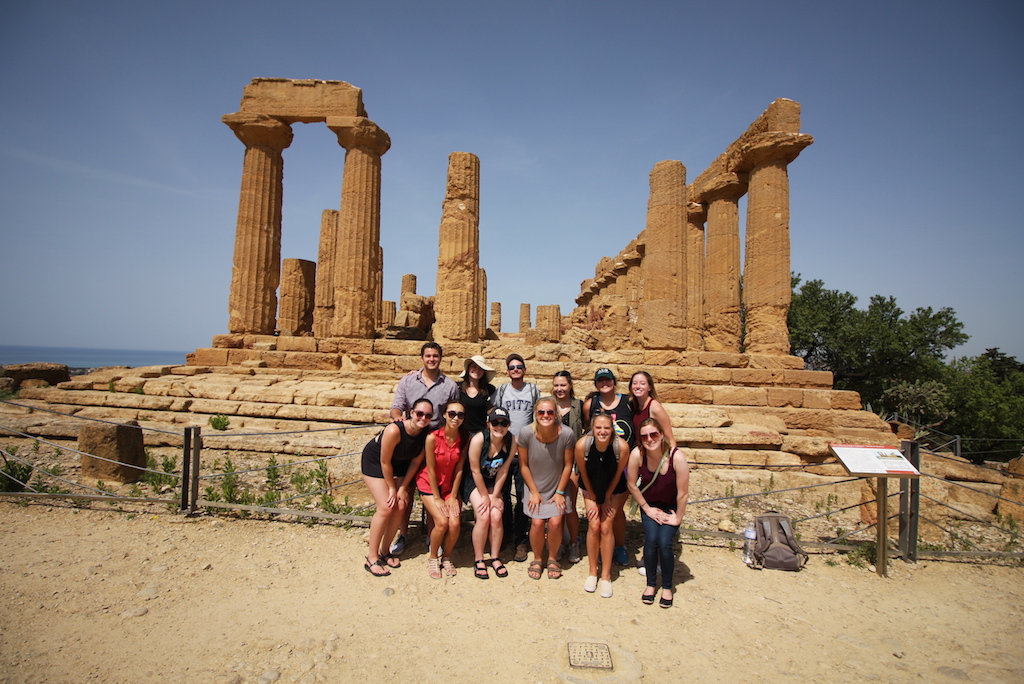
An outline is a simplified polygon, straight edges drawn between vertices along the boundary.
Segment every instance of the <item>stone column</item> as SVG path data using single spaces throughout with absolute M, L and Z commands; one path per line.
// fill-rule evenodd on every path
M 416 294 L 417 286 L 417 277 L 413 274 L 404 274 L 402 277 L 400 294 Z
M 709 351 L 739 353 L 741 348 L 740 285 L 741 281 L 738 201 L 746 189 L 746 183 L 735 174 L 725 173 L 709 181 L 703 197 L 708 204 L 707 215 L 707 254 L 705 276 L 705 304 L 706 330 L 703 347 Z
M 521 303 L 520 308 L 519 333 L 527 333 L 531 327 L 531 305 L 528 303 Z
M 380 327 L 387 327 L 393 325 L 396 315 L 396 301 L 385 300 L 381 302 L 381 316 Z
M 561 317 L 559 305 L 542 305 L 537 307 L 537 330 L 544 339 L 549 342 L 558 342 L 561 337 Z
M 489 328 L 496 334 L 500 334 L 502 325 L 501 316 L 501 302 L 491 302 L 491 312 L 489 324 Z
M 379 263 L 381 156 L 390 148 L 390 137 L 366 117 L 327 117 L 327 126 L 337 134 L 339 142 L 346 150 L 337 238 L 336 255 L 344 261 L 335 266 L 333 336 L 365 339 L 373 337 L 378 309 L 377 296 L 377 273 L 381 267 Z
M 237 113 L 223 116 L 222 120 L 246 146 L 242 177 L 229 302 L 229 332 L 234 333 L 273 334 L 276 325 L 277 305 L 276 291 L 280 282 L 280 263 L 283 161 L 282 152 L 291 143 L 293 135 L 289 125 L 266 115 Z
M 790 237 L 789 232 L 789 183 L 787 166 L 812 140 L 810 135 L 773 132 L 754 137 L 743 149 L 745 161 L 750 164 L 748 193 L 744 282 L 744 300 L 746 311 L 746 351 L 750 353 L 781 355 L 789 354 L 790 349 L 787 317 L 791 299 Z
M 333 329 L 334 299 L 334 281 L 338 222 L 340 211 L 328 209 L 322 212 L 321 226 L 316 274 L 315 303 L 313 318 L 313 332 L 315 337 L 320 338 L 330 337 Z
M 486 338 L 487 322 L 487 277 L 485 269 L 478 267 L 477 272 L 476 292 L 477 308 L 476 316 L 478 327 L 478 339 Z
M 316 271 L 316 262 L 299 259 L 285 259 L 283 262 L 280 304 L 278 323 L 279 334 L 283 336 L 311 336 L 313 324 Z
M 446 195 L 443 203 L 440 230 L 435 309 L 436 320 L 434 330 L 436 336 L 445 340 L 476 342 L 479 337 L 477 277 L 479 266 L 479 196 L 480 164 L 476 155 L 464 152 L 452 152 L 449 157 Z
M 687 310 L 686 315 L 686 351 L 702 351 L 705 331 L 705 288 L 704 278 L 705 256 L 705 237 L 704 224 L 706 220 L 706 210 L 704 205 L 694 202 L 688 202 L 686 210 L 686 259 L 685 274 Z
M 646 250 L 642 264 L 643 298 L 639 305 L 639 326 L 645 348 L 686 349 L 686 329 L 687 295 L 684 269 L 686 264 L 686 206 L 687 202 L 686 169 L 680 161 L 663 161 L 656 164 L 650 175 L 650 193 L 645 232 Z

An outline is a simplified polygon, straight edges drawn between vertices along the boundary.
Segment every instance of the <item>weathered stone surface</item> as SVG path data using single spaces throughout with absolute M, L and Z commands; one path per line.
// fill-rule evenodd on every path
M 345 264 L 335 264 L 334 281 L 334 312 L 332 334 L 339 337 L 372 338 L 378 314 L 378 275 L 381 269 L 380 232 L 380 211 L 381 157 L 390 147 L 390 136 L 364 116 L 348 117 L 327 117 L 327 126 L 337 134 L 339 144 L 346 148 L 341 205 L 337 228 L 336 254 L 345 257 Z
M 1015 476 L 1024 477 L 1024 456 L 1020 456 L 1013 459 L 1007 464 L 1007 472 Z
M 42 380 L 47 385 L 55 386 L 59 383 L 70 381 L 70 376 L 68 366 L 63 364 L 36 362 L 37 363 L 13 364 L 3 366 L 0 374 L 11 379 L 15 388 L 21 387 L 26 380 Z
M 449 155 L 448 177 L 446 194 L 442 207 L 438 257 L 435 335 L 441 339 L 473 342 L 479 339 L 479 217 L 480 162 L 476 155 L 464 152 L 454 152 Z
M 921 467 L 922 471 L 944 479 L 968 482 L 980 482 L 1001 485 L 1006 478 L 1004 474 L 985 467 L 973 465 L 965 459 L 958 459 L 952 454 L 933 454 L 922 450 L 921 455 Z
M 315 262 L 299 259 L 285 259 L 283 263 L 281 288 L 280 313 L 278 320 L 278 329 L 281 336 L 311 336 L 313 332 L 313 321 L 316 266 Z
M 645 348 L 686 349 L 687 340 L 688 304 L 684 269 L 686 262 L 686 208 L 687 200 L 686 169 L 680 161 L 661 161 L 650 172 L 650 190 L 645 231 L 648 246 L 640 269 L 630 269 L 642 279 L 643 292 L 638 303 L 638 326 L 641 332 L 641 340 Z M 637 287 L 629 290 L 636 294 Z
M 754 406 L 767 406 L 767 396 L 766 389 L 762 388 L 732 387 L 720 387 L 715 387 L 714 394 L 714 404 L 719 405 Z
M 84 452 L 81 458 L 82 476 L 99 480 L 125 483 L 138 481 L 142 475 L 140 468 L 146 467 L 146 458 L 143 440 L 143 432 L 134 421 L 128 424 L 118 425 L 88 422 L 81 425 L 77 447 L 79 451 Z
M 1004 517 L 1012 517 L 1016 520 L 1018 525 L 1024 524 L 1024 479 L 1019 479 L 1007 478 L 1000 489 L 999 496 L 1007 500 L 999 500 L 997 509 L 1000 515 Z

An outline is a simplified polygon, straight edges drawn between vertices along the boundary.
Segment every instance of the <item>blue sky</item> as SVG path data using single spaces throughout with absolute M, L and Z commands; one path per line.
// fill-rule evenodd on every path
M 907 312 L 919 306 L 953 307 L 972 340 L 953 355 L 975 355 L 993 346 L 1024 360 L 1024 236 L 1018 194 L 1023 183 L 1024 5 L 1018 2 L 733 2 L 694 7 L 684 2 L 308 2 L 39 2 L 0 9 L 0 286 L 0 344 L 191 350 L 224 333 L 243 147 L 219 117 L 238 110 L 243 87 L 254 77 L 341 79 L 362 88 L 368 115 L 392 136 L 392 149 L 383 157 L 382 242 L 385 252 L 385 298 L 396 299 L 403 273 L 417 273 L 420 294 L 432 294 L 448 153 L 468 150 L 481 158 L 481 262 L 488 272 L 490 301 L 502 301 L 506 331 L 517 328 L 519 303 L 560 304 L 565 314 L 601 256 L 614 255 L 644 227 L 650 168 L 663 159 L 682 160 L 692 180 L 777 97 L 792 98 L 803 106 L 803 130 L 816 139 L 790 167 L 792 270 L 867 301 L 872 294 L 892 295 Z M 295 125 L 295 140 L 285 152 L 283 257 L 316 259 L 321 210 L 338 207 L 344 151 L 325 125 Z

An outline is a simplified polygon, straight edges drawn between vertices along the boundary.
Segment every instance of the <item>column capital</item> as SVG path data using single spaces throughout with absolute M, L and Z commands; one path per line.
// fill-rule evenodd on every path
M 221 120 L 232 129 L 238 139 L 249 148 L 256 147 L 269 149 L 280 153 L 291 144 L 293 137 L 291 126 L 279 120 L 264 114 L 239 113 L 223 115 Z
M 390 138 L 387 133 L 376 124 L 366 117 L 326 117 L 326 126 L 337 134 L 339 144 L 347 150 L 358 148 L 366 149 L 380 156 L 389 150 L 391 143 Z
M 736 148 L 729 151 L 729 166 L 732 171 L 740 172 L 747 171 L 755 167 L 773 163 L 790 164 L 803 149 L 813 143 L 813 136 L 807 134 L 772 131 L 752 136 Z
M 686 218 L 689 223 L 696 224 L 702 224 L 706 221 L 707 215 L 707 207 L 699 202 L 691 201 L 686 206 Z

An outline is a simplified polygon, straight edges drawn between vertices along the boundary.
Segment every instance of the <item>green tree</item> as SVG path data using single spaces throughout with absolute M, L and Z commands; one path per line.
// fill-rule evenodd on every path
M 965 450 L 973 460 L 1008 460 L 1018 455 L 1024 442 L 1024 366 L 1011 357 L 1003 354 L 997 348 L 987 350 L 982 356 L 957 359 L 948 366 L 944 381 L 952 397 L 952 414 L 943 427 L 944 432 L 961 435 L 965 440 Z
M 820 279 L 801 284 L 800 276 L 794 276 L 794 291 L 789 318 L 791 346 L 794 354 L 803 357 L 811 369 L 833 371 L 836 388 L 858 391 L 863 401 L 873 406 L 895 409 L 885 398 L 885 390 L 902 383 L 942 382 L 945 368 L 944 353 L 967 341 L 968 337 L 952 309 L 919 308 L 907 316 L 893 297 L 873 296 L 866 310 L 856 309 L 857 298 L 850 293 L 826 289 Z M 940 389 L 932 385 L 928 392 L 933 395 Z

